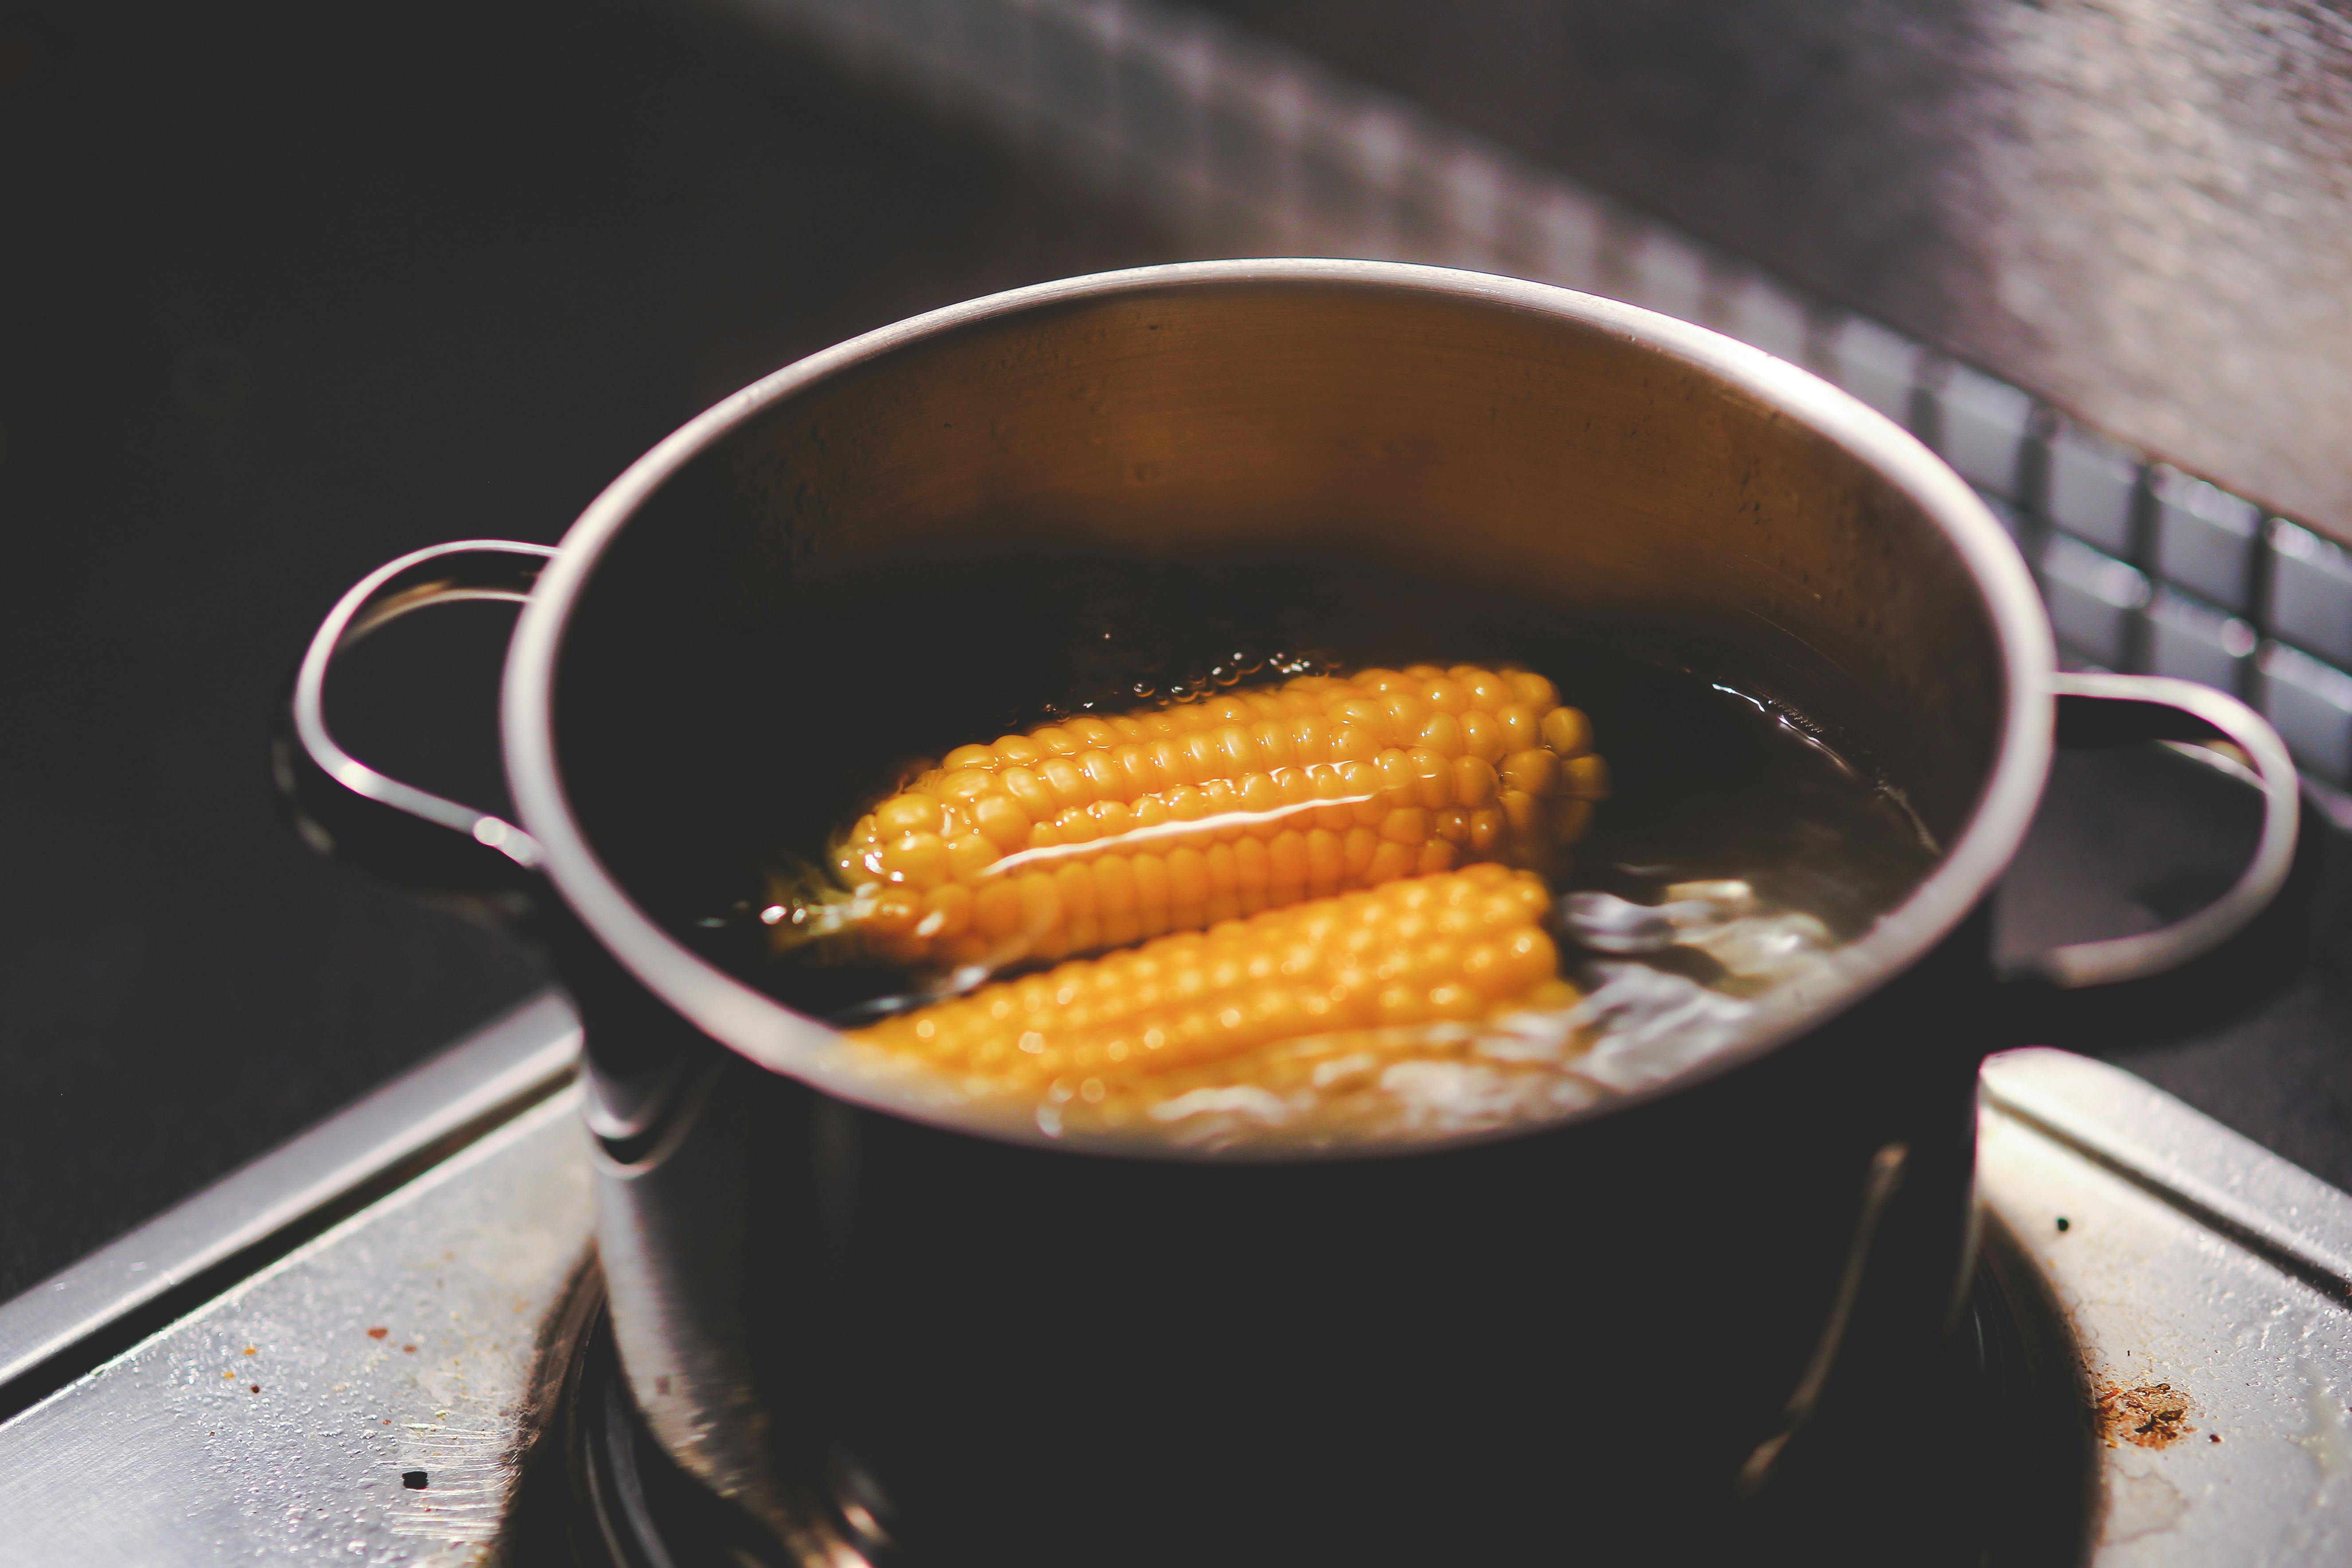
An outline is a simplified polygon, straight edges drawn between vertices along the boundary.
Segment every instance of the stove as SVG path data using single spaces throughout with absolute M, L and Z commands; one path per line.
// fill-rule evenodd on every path
M 0 1428 L 0 1466 L 16 1505 L 0 1563 L 197 1563 L 268 1558 L 385 1564 L 493 1562 L 631 1565 L 767 1560 L 640 1437 L 611 1357 L 591 1246 L 591 1146 L 578 1119 L 577 1028 L 553 996 L 534 1003 L 0 1310 L 0 1375 L 14 1412 Z M 1920 1456 L 1946 1527 L 1921 1538 L 1966 1545 L 1953 1562 L 2148 1567 L 2336 1561 L 2352 1547 L 2352 1199 L 2119 1068 L 2054 1050 L 1997 1055 L 1980 1079 L 1982 1262 L 1950 1363 L 1901 1370 L 1900 1430 L 1858 1435 L 1877 1452 Z M 1799 1472 L 1797 1499 L 1758 1528 L 1794 1531 L 1851 1502 L 1841 1438 Z
M 440 518 L 481 471 L 503 476 L 471 517 L 480 531 L 548 531 L 646 440 L 748 375 L 877 320 L 1035 277 L 1183 255 L 1321 252 L 1449 262 L 1566 281 L 1703 321 L 1812 365 L 1921 433 L 1988 495 L 2035 563 L 2073 662 L 2187 675 L 2241 691 L 2271 714 L 2318 784 L 2308 822 L 2326 867 L 2307 948 L 2288 984 L 2220 1024 L 2102 1044 L 2136 1071 L 2048 1051 L 2005 1052 L 1984 1069 L 1981 1118 L 1982 1264 L 1948 1361 L 1891 1373 L 1871 1430 L 1822 1432 L 1765 1529 L 1807 1535 L 1882 1482 L 1909 1514 L 1908 1562 L 1932 1543 L 1956 1562 L 2208 1565 L 2352 1559 L 2352 1199 L 2286 1159 L 2352 1185 L 2342 963 L 2352 948 L 2339 868 L 2352 761 L 2352 560 L 2312 531 L 2115 442 L 2032 398 L 1223 22 L 1149 2 L 709 0 L 705 41 L 682 47 L 634 120 L 685 143 L 732 145 L 724 209 L 771 159 L 772 99 L 813 101 L 810 122 L 856 110 L 861 175 L 927 210 L 965 202 L 935 227 L 893 229 L 777 289 L 764 268 L 672 287 L 689 374 L 527 483 L 502 446 L 441 486 L 362 498 L 362 527 L 318 529 L 320 508 L 346 500 L 352 464 L 321 468 L 318 490 L 228 489 L 223 513 L 277 504 L 286 551 L 340 542 L 263 630 L 257 693 L 336 586 L 404 543 L 452 532 Z M 15 1508 L 0 1562 L 679 1563 L 761 1560 L 642 1440 L 614 1378 L 590 1237 L 593 1153 L 577 1121 L 576 1026 L 562 1001 L 545 995 L 0 1307 L 0 1468 Z M 245 985 L 217 984 L 234 921 L 185 918 L 204 891 L 279 840 L 259 821 L 246 838 L 133 910 L 91 909 L 93 932 L 167 918 L 145 946 L 192 954 L 148 994 L 186 998 L 142 1027 L 205 1064 L 166 1088 L 226 1128 L 203 1152 L 216 1171 L 303 1120 L 531 977 L 489 942 L 472 946 L 286 852 L 236 942 L 317 969 L 331 923 L 349 952 L 396 957 L 363 1006 L 287 1025 L 285 1096 L 229 1107 Z M 2032 946 L 2152 922 L 2227 875 L 2241 824 L 2190 840 L 2218 784 L 2200 768 L 2150 776 L 2131 758 L 2066 758 L 2011 892 L 2010 939 Z M 226 463 L 300 363 L 308 318 L 262 331 L 183 299 L 168 334 L 205 351 L 169 380 L 193 429 L 155 437 L 192 471 Z M 199 809 L 127 858 L 110 805 L 78 837 L 47 796 L 14 816 L 70 848 L 43 888 L 144 885 L 164 839 L 193 842 L 259 789 L 259 739 L 205 708 L 198 717 L 247 749 L 200 763 L 124 752 L 120 772 L 188 783 Z M 79 1199 L 99 1163 L 37 1145 L 33 1094 L 13 1092 L 15 1158 L 57 1163 L 67 1188 L 13 1183 L 12 1223 Z M 166 552 L 134 611 L 176 636 L 187 565 Z M 650 331 L 586 401 L 610 403 L 675 347 Z M 756 188 L 841 230 L 863 210 L 839 195 Z M 112 1149 L 126 1219 L 169 1178 Z M 733 30 L 747 21 L 783 39 L 785 92 Z M 79 1007 L 146 949 L 124 940 L 104 971 L 64 976 Z M 731 216 L 683 243 L 698 255 L 731 254 L 743 237 Z M 80 731 L 35 728 L 26 756 L 71 756 Z M 648 239 L 600 308 L 643 296 Z M 24 424 L 8 476 L 40 472 L 39 427 Z M 580 336 L 573 318 L 548 317 L 536 354 Z M 480 334 L 530 343 L 508 315 L 484 308 Z M 618 43 L 638 52 L 659 28 L 633 9 Z M 646 198 L 632 233 L 657 235 L 670 209 Z M 538 270 L 577 258 L 553 224 Z M 541 40 L 520 21 L 500 47 L 534 58 Z M 298 419 L 274 466 L 320 443 Z M 696 120 L 709 79 L 731 118 Z M 541 118 L 577 124 L 586 105 L 565 100 Z M 514 417 L 488 393 L 472 426 Z M 832 301 L 786 321 L 775 298 Z M 435 438 L 394 423 L 404 453 Z

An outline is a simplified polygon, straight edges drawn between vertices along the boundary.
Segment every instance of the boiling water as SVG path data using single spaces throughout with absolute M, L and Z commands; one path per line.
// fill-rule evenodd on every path
M 1546 612 L 1410 582 L 1311 570 L 1136 571 L 1097 563 L 1042 580 L 1036 573 L 952 586 L 961 603 L 996 605 L 1003 659 L 969 646 L 934 713 L 907 714 L 852 748 L 824 795 L 803 801 L 762 858 L 772 887 L 807 879 L 847 825 L 905 776 L 910 729 L 933 757 L 1050 717 L 1203 699 L 1307 670 L 1473 663 L 1517 665 L 1547 676 L 1588 719 L 1614 785 L 1581 837 L 1535 866 L 1555 895 L 1549 923 L 1572 995 L 1480 1022 L 1419 1026 L 1411 1039 L 1299 1060 L 1277 1089 L 1241 1070 L 1222 1083 L 1192 1075 L 1159 1100 L 1092 1101 L 1065 1087 L 1014 1110 L 1051 1135 L 1140 1137 L 1196 1149 L 1427 1139 L 1558 1116 L 1664 1081 L 1738 1044 L 1768 1015 L 1835 982 L 1840 951 L 1916 886 L 1938 851 L 1894 783 L 1877 775 L 1857 747 L 1724 671 L 1678 668 L 1580 634 Z M 737 966 L 790 1004 L 856 1026 L 1021 971 L 1021 965 L 891 966 L 818 941 Z M 934 1105 L 1002 1114 L 980 1085 L 909 1081 L 904 1062 L 865 1065 Z M 740 941 L 761 913 L 773 923 L 786 906 L 762 898 L 704 925 Z M 950 590 L 902 583 L 892 607 L 900 626 L 926 625 L 925 594 Z M 1024 607 L 1042 598 L 1063 606 L 1058 614 Z

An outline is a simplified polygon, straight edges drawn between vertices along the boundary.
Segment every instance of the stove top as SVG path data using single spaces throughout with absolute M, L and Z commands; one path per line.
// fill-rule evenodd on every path
M 545 997 L 0 1310 L 0 1467 L 16 1504 L 0 1563 L 199 1563 L 265 1557 L 371 1563 L 692 1562 L 695 1550 L 644 1543 L 710 1537 L 640 1445 L 607 1366 L 591 1246 L 591 1154 L 572 1077 L 578 1031 L 562 1003 Z M 1900 1405 L 1917 1426 L 1877 1438 L 1939 1456 L 1955 1437 L 1971 1447 L 1958 1515 L 1982 1540 L 1973 1562 L 2207 1567 L 2339 1559 L 2352 1548 L 2352 1199 L 2134 1077 L 2083 1057 L 2034 1048 L 1995 1056 L 1981 1076 L 1983 1265 L 1956 1366 L 1922 1369 Z
M 0 1289 L 14 1290 L 295 1129 L 537 981 L 511 949 L 311 861 L 271 818 L 259 766 L 269 691 L 333 592 L 407 545 L 467 531 L 547 538 L 613 471 L 701 404 L 793 355 L 914 310 L 1037 278 L 1217 250 L 1337 249 L 1529 270 L 1697 316 L 1790 353 L 1826 353 L 1844 384 L 1916 425 L 2017 523 L 2075 658 L 2209 678 L 2261 700 L 2317 776 L 2352 784 L 2350 565 L 2287 523 L 2172 503 L 2169 477 L 1900 340 L 1828 321 L 1760 275 L 1245 37 L 1155 6 L 971 2 L 943 34 L 932 5 L 736 0 L 700 8 L 586 7 L 551 29 L 524 7 L 418 12 L 387 55 L 374 19 L 160 27 L 135 48 L 46 35 L 33 58 L 0 37 L 1 107 L 37 119 L 101 102 L 85 174 L 36 193 L 35 216 L 107 258 L 18 289 L 50 316 L 0 368 L 0 500 L 74 523 L 46 531 L 26 571 L 57 585 L 17 621 L 4 824 L 10 1009 L 0 1022 Z M 15 1510 L 0 1562 L 203 1562 L 264 1555 L 423 1563 L 627 1553 L 663 1509 L 658 1475 L 622 1486 L 627 1427 L 551 1473 L 542 1436 L 614 1418 L 599 1394 L 586 1147 L 574 1124 L 570 1015 L 542 999 L 0 1308 L 0 1464 Z M 1903 1443 L 1948 1453 L 1957 1430 L 1995 1477 L 2053 1398 L 2082 1440 L 2071 1494 L 1989 1560 L 2221 1564 L 2345 1555 L 2351 1459 L 2352 1200 L 2295 1166 L 2352 1187 L 2352 911 L 2339 867 L 2352 805 L 2323 788 L 2308 819 L 2321 865 L 2308 944 L 2288 985 L 2221 1023 L 2101 1043 L 2138 1075 L 2044 1052 L 1998 1057 L 1984 1075 L 1985 1248 L 1965 1365 L 1923 1370 Z M 2063 759 L 2002 911 L 2017 946 L 2143 928 L 2210 894 L 2237 859 L 2210 770 L 2119 755 Z M 462 792 L 486 712 L 387 725 Z M 489 689 L 502 622 L 463 658 L 427 655 L 429 685 Z M 418 143 L 417 99 L 436 103 L 441 141 Z M 269 98 L 280 76 L 317 101 Z

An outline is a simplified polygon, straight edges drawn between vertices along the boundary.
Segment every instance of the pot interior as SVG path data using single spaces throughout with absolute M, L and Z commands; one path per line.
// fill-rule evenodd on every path
M 1557 290 L 1402 281 L 1320 275 L 1193 277 L 1045 299 L 888 335 L 788 372 L 654 489 L 608 542 L 567 621 L 556 676 L 556 754 L 587 842 L 635 904 L 675 935 L 747 893 L 746 863 L 785 826 L 838 817 L 843 759 L 924 753 L 993 734 L 1085 616 L 1119 630 L 1121 595 L 1158 595 L 1155 616 L 1192 602 L 1213 626 L 1223 595 L 1348 595 L 1351 579 L 1431 584 L 1433 601 L 1533 607 L 1592 641 L 1784 700 L 1897 790 L 1938 844 L 1953 844 L 1987 791 L 2009 719 L 2008 662 L 1991 599 L 1932 505 L 1860 453 L 1854 414 L 1807 378 L 1750 360 L 1709 369 L 1720 341 Z

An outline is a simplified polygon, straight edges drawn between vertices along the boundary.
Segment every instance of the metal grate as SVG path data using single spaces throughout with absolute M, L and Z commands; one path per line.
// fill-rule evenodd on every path
M 1200 253 L 1329 255 L 1430 262 L 1522 276 L 1611 296 L 1712 327 L 1812 368 L 1911 428 L 1980 489 L 2035 564 L 2065 656 L 2075 664 L 2176 675 L 2230 689 L 2265 710 L 2305 768 L 2341 787 L 2352 782 L 2352 556 L 2314 532 L 2077 423 L 2025 391 L 1944 356 L 1878 323 L 1851 316 L 1487 142 L 1219 19 L 1150 0 L 732 0 L 746 14 L 1066 166 L 1076 177 L 1150 205 Z

